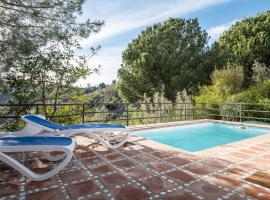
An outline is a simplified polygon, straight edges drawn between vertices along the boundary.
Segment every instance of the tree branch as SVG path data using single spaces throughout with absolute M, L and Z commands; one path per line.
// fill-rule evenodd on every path
M 57 104 L 59 91 L 61 87 L 63 78 L 64 75 L 62 74 L 57 86 L 55 95 L 54 102 L 53 112 L 50 118 L 51 121 L 52 117 L 54 117 L 55 114 L 57 110 Z
M 64 0 L 54 4 L 50 6 L 44 6 L 30 5 L 26 5 L 22 3 L 18 4 L 12 2 L 8 2 L 4 0 L 0 0 L 0 2 L 2 2 L 4 4 L 11 6 L 26 8 L 35 9 L 47 9 L 52 8 L 57 6 L 61 6 L 64 1 Z

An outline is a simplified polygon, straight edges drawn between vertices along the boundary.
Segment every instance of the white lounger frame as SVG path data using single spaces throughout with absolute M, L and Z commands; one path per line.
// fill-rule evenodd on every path
M 49 135 L 57 135 L 71 137 L 79 134 L 83 134 L 95 139 L 107 147 L 111 149 L 115 149 L 118 148 L 124 144 L 128 139 L 130 135 L 128 128 L 85 128 L 65 130 L 52 129 L 45 126 L 43 126 L 25 118 L 25 115 L 21 117 L 21 119 L 26 122 L 26 126 L 22 129 L 16 132 L 13 132 L 0 134 L 0 136 L 28 136 L 40 134 Z M 115 141 L 116 139 L 117 143 L 118 144 L 111 144 L 111 141 Z M 38 115 L 35 116 L 45 119 L 44 118 L 44 116 Z M 109 138 L 111 137 L 106 133 L 112 133 L 113 137 Z
M 74 139 L 72 139 L 72 143 L 68 146 L 46 145 L 28 145 L 8 146 L 0 147 L 0 160 L 4 162 L 18 171 L 30 179 L 34 181 L 42 181 L 48 179 L 53 176 L 57 174 L 69 163 L 72 158 L 74 149 L 76 144 Z M 13 158 L 4 153 L 13 152 L 32 152 L 30 151 L 51 152 L 57 151 L 65 153 L 60 156 L 65 159 L 64 160 L 52 170 L 43 174 L 37 174 L 32 171 Z M 48 154 L 48 157 L 52 159 L 53 160 L 59 160 L 60 158 L 61 157 L 54 157 Z

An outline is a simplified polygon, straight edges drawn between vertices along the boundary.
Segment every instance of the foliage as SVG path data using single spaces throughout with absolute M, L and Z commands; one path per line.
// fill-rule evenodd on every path
M 270 103 L 270 79 L 266 80 L 265 80 L 253 86 L 238 94 L 233 95 L 231 98 L 232 99 L 237 102 L 257 103 Z
M 269 54 L 270 44 L 270 11 L 258 14 L 256 17 L 250 17 L 238 22 L 231 26 L 229 30 L 222 35 L 219 40 L 220 47 L 227 52 L 228 58 L 231 62 L 236 62 L 244 67 L 245 77 L 245 87 L 250 85 L 253 72 L 252 71 L 252 67 L 255 61 L 264 64 L 269 68 L 270 64 Z
M 260 82 L 260 81 L 270 79 L 270 68 L 268 67 L 264 64 L 262 64 L 256 61 L 253 66 L 252 69 L 253 73 L 253 77 L 252 78 L 255 83 Z
M 264 103 L 270 103 L 270 61 L 269 57 L 270 41 L 270 15 L 269 11 L 236 23 L 220 37 L 219 41 L 210 47 L 207 45 L 208 39 L 207 33 L 201 29 L 197 19 L 171 19 L 148 28 L 129 44 L 127 49 L 123 53 L 123 64 L 118 72 L 119 82 L 114 81 L 111 85 L 101 84 L 84 88 L 78 88 L 73 85 L 76 81 L 95 71 L 88 66 L 87 60 L 95 54 L 99 47 L 90 49 L 89 55 L 76 55 L 80 46 L 78 41 L 98 32 L 104 23 L 100 21 L 89 21 L 77 22 L 77 17 L 81 12 L 82 0 L 45 0 L 5 1 L 0 1 L 0 94 L 7 93 L 10 103 L 42 103 L 44 106 L 35 107 L 25 106 L 20 109 L 16 107 L 5 108 L 1 106 L 0 115 L 19 115 L 26 112 L 39 113 L 54 116 L 51 119 L 59 123 L 67 124 L 80 123 L 82 119 L 82 112 L 85 111 L 85 121 L 94 122 L 114 122 L 125 123 L 127 117 L 132 118 L 130 124 L 136 124 L 190 119 L 208 116 L 218 119 L 230 118 L 234 120 L 239 120 L 239 113 L 245 117 L 257 116 L 263 118 L 270 118 L 268 112 L 254 113 L 255 109 L 270 111 L 270 106 Z M 5 124 L 7 129 L 12 130 L 18 128 L 18 124 L 13 122 Z M 247 104 L 239 106 L 238 102 L 262 103 L 256 106 Z M 57 106 L 57 103 L 74 103 L 79 105 Z M 125 100 L 129 101 L 128 107 L 130 112 L 128 114 Z M 193 94 L 198 94 L 193 100 Z M 204 104 L 211 101 L 214 104 Z M 245 110 L 254 110 L 249 113 Z
M 191 96 L 188 95 L 186 91 L 178 92 L 176 96 L 176 103 L 174 103 L 166 98 L 165 98 L 164 94 L 160 94 L 156 93 L 153 98 L 145 97 L 144 102 L 130 103 L 129 106 L 129 111 L 130 124 L 141 124 L 157 122 L 167 122 L 172 121 L 192 119 L 192 111 L 193 105 L 192 101 Z M 187 111 L 184 111 L 186 107 Z
M 0 9 L 1 17 L 0 22 L 1 26 L 0 31 L 0 79 L 3 84 L 0 88 L 2 92 L 11 96 L 10 103 L 26 104 L 33 103 L 42 103 L 43 107 L 41 110 L 46 117 L 49 114 L 53 116 L 57 113 L 58 106 L 56 106 L 59 97 L 67 92 L 78 79 L 83 78 L 95 70 L 89 68 L 87 61 L 90 57 L 95 54 L 99 47 L 95 48 L 91 48 L 88 54 L 75 55 L 80 47 L 79 41 L 90 36 L 90 34 L 98 32 L 103 24 L 101 21 L 93 21 L 87 20 L 78 22 L 77 18 L 82 12 L 82 5 L 85 0 L 53 0 L 49 1 L 45 0 L 26 0 L 24 1 L 0 1 Z M 33 111 L 30 106 L 14 107 L 9 109 L 8 113 L 15 115 L 19 115 Z M 47 109 L 47 103 L 52 103 L 55 105 Z
M 119 82 L 119 87 L 121 95 L 130 102 L 135 102 L 138 100 L 143 100 L 145 95 L 153 99 L 154 93 L 163 93 L 166 98 L 174 102 L 175 101 L 177 92 L 181 91 L 185 89 L 190 93 L 194 91 L 199 83 L 201 84 L 209 82 L 209 75 L 214 68 L 217 59 L 215 53 L 211 52 L 207 45 L 208 39 L 207 33 L 200 27 L 197 19 L 184 19 L 179 18 L 167 20 L 163 23 L 156 24 L 142 32 L 137 39 L 135 39 L 129 44 L 127 49 L 123 53 L 123 64 L 118 72 Z M 212 50 L 218 50 L 216 44 Z
M 86 106 L 87 108 L 91 109 L 92 113 L 88 114 L 87 115 L 87 119 L 90 120 L 104 120 L 108 122 L 121 118 L 122 118 L 126 117 L 124 116 L 126 111 L 126 106 L 123 101 L 120 97 L 117 89 L 117 85 L 115 81 L 113 81 L 112 84 L 108 85 L 104 84 L 105 83 L 100 84 L 96 87 L 94 87 L 90 88 L 90 90 L 96 89 L 95 90 L 89 93 L 84 95 L 88 100 L 88 102 Z M 87 87 L 86 92 L 89 92 L 89 87 L 88 89 Z
M 270 79 L 266 80 L 263 80 L 254 85 L 249 88 L 238 94 L 232 96 L 226 101 L 237 102 L 241 102 L 250 103 L 252 104 L 248 104 L 242 105 L 242 110 L 252 110 L 269 111 L 270 109 Z M 251 117 L 266 118 L 270 119 L 270 113 L 268 112 L 259 112 L 261 113 L 255 112 L 243 112 L 242 115 L 244 117 Z M 258 105 L 255 104 L 258 103 Z
M 214 70 L 211 77 L 212 85 L 204 86 L 199 89 L 199 95 L 195 96 L 196 108 L 198 109 L 196 113 L 198 116 L 207 114 L 211 116 L 211 115 L 215 116 L 220 114 L 225 115 L 229 113 L 233 114 L 233 111 L 218 105 L 220 103 L 224 103 L 230 95 L 236 94 L 241 91 L 244 77 L 243 67 L 238 65 L 232 64 L 228 64 L 224 69 L 217 70 L 219 69 Z M 209 103 L 211 104 L 204 104 Z
M 198 102 L 224 102 L 228 96 L 235 94 L 241 91 L 244 77 L 243 67 L 238 65 L 233 64 L 229 64 L 223 69 L 218 70 L 218 69 L 214 70 L 211 77 L 212 83 L 212 85 L 208 86 L 204 86 L 200 88 L 199 93 L 199 95 L 195 97 L 195 101 Z
M 55 110 L 54 106 L 46 106 L 47 112 L 50 116 L 54 114 L 56 117 L 51 117 L 51 120 L 61 124 L 69 124 L 80 123 L 82 122 L 83 104 L 87 104 L 89 101 L 89 100 L 86 96 L 83 95 L 79 96 L 72 96 L 70 97 L 68 102 L 67 105 L 57 106 Z M 84 112 L 88 112 L 92 110 L 90 109 L 88 109 L 85 105 Z M 43 108 L 42 107 L 39 111 L 39 112 L 44 113 L 43 110 Z M 65 116 L 63 117 L 57 117 L 58 116 Z
M 86 38 L 91 32 L 98 32 L 102 24 L 102 21 L 92 21 L 88 20 L 81 22 L 76 21 L 78 15 L 82 14 L 82 5 L 85 0 L 34 0 L 25 0 L 23 1 L 0 1 L 0 6 L 1 20 L 0 18 L 1 30 L 0 51 L 2 55 L 1 59 L 5 60 L 9 58 L 10 61 L 17 56 L 23 59 L 29 57 L 35 51 L 39 50 L 39 52 L 47 45 L 53 47 L 52 41 L 62 41 L 57 44 L 63 44 L 74 43 L 79 38 Z
M 230 64 L 229 64 L 224 68 L 226 69 L 222 69 L 213 71 L 212 78 L 212 82 L 214 86 L 216 86 L 222 96 L 226 96 L 230 94 L 234 94 L 238 92 L 242 89 L 243 79 L 243 67 L 238 65 Z
M 5 80 L 6 86 L 4 91 L 14 97 L 14 103 L 27 103 L 42 102 L 44 115 L 47 115 L 46 105 L 48 101 L 56 104 L 60 95 L 67 91 L 78 79 L 83 78 L 92 72 L 87 62 L 89 55 L 83 55 L 77 56 L 76 52 L 80 47 L 79 40 L 89 37 L 90 34 L 98 32 L 103 24 L 101 21 L 91 21 L 89 20 L 78 22 L 76 17 L 82 13 L 81 9 L 84 0 L 54 0 L 50 1 L 44 0 L 39 0 L 35 1 L 27 0 L 23 2 L 19 1 L 14 2 L 6 1 L 0 1 L 0 11 L 1 15 L 0 24 L 2 25 L 0 31 L 0 50 L 1 56 L 0 60 L 1 72 L 1 79 Z M 97 49 L 91 48 L 90 57 L 95 53 Z M 52 115 L 56 114 L 56 105 L 53 109 Z M 20 113 L 25 112 L 16 110 Z
M 263 79 L 247 89 L 241 89 L 241 78 L 243 81 L 243 71 L 242 67 L 234 66 L 233 68 L 229 67 L 227 69 L 219 70 L 215 70 L 212 77 L 213 85 L 207 86 L 200 88 L 200 95 L 196 97 L 195 96 L 196 108 L 199 109 L 195 114 L 200 115 L 205 114 L 203 115 L 213 116 L 217 119 L 219 119 L 215 116 L 223 116 L 222 119 L 238 120 L 240 113 L 240 105 L 234 103 L 252 103 L 250 104 L 243 104 L 241 110 L 270 110 L 270 79 L 263 80 Z M 242 117 L 251 117 L 270 118 L 269 113 L 246 112 L 241 112 Z M 210 102 L 210 104 L 198 104 L 203 102 Z M 253 105 L 257 103 L 261 105 Z M 236 83 L 238 79 L 239 83 Z

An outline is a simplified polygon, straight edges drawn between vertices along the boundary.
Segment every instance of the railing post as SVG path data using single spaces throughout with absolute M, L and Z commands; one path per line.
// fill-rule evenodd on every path
M 85 104 L 82 104 L 82 122 L 84 125 L 85 121 Z
M 186 103 L 184 103 L 184 120 L 186 120 Z
M 242 115 L 241 117 L 242 113 L 242 107 L 240 102 L 239 106 L 240 104 L 239 113 L 240 123 L 242 120 Z
M 36 113 L 38 116 L 39 112 L 39 105 L 37 103 L 36 108 Z
M 229 116 L 227 111 L 229 110 L 225 107 L 226 110 L 225 110 L 227 121 L 229 121 Z M 223 104 L 222 107 L 223 111 L 224 110 L 224 106 L 225 104 Z M 226 104 L 226 105 L 227 105 L 228 104 Z
M 204 110 L 205 109 L 204 115 L 204 119 L 209 119 L 209 113 L 208 109 L 208 105 L 206 102 L 205 106 Z M 210 106 L 210 108 L 211 108 L 211 107 Z M 211 111 L 210 110 L 210 112 L 211 112 Z
M 195 104 L 192 104 L 191 102 L 192 110 L 192 120 L 196 119 L 195 111 L 196 112 Z M 194 116 L 195 116 L 195 117 L 194 118 Z
M 126 103 L 126 125 L 129 126 L 129 105 L 130 104 Z
M 159 102 L 159 123 L 161 123 L 161 114 L 162 110 L 161 112 L 162 106 L 161 102 Z

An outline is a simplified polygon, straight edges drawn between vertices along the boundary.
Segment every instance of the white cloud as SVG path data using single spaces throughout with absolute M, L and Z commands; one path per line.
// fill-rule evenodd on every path
M 162 0 L 124 0 L 105 1 L 97 0 L 92 0 L 87 6 L 83 17 L 93 19 L 101 19 L 105 20 L 105 25 L 99 33 L 90 36 L 88 39 L 81 41 L 81 44 L 84 48 L 97 45 L 108 39 L 112 41 L 115 36 L 127 33 L 138 28 L 142 28 L 153 23 L 161 22 L 170 17 L 179 17 L 185 14 L 193 12 L 212 6 L 228 2 L 232 0 L 172 0 L 168 1 Z M 129 41 L 121 41 L 121 44 L 117 44 L 117 46 L 113 46 L 102 48 L 97 56 L 94 56 L 89 62 L 91 66 L 96 66 L 100 64 L 102 66 L 100 74 L 93 74 L 85 80 L 80 80 L 77 85 L 85 86 L 90 82 L 92 86 L 104 82 L 108 84 L 113 80 L 117 78 L 117 71 L 121 65 L 122 57 L 121 59 L 122 52 Z
M 108 15 L 105 15 L 104 19 L 106 24 L 105 25 L 98 34 L 92 35 L 87 39 L 83 40 L 81 43 L 83 47 L 89 46 L 101 41 L 126 32 L 163 20 L 169 17 L 179 16 L 205 8 L 211 6 L 219 4 L 230 1 L 230 0 L 180 0 L 176 1 L 163 1 L 163 3 L 155 3 L 155 1 L 150 1 L 151 3 L 146 5 L 146 6 L 143 10 L 133 9 L 123 9 L 119 4 L 119 8 L 117 9 L 117 5 L 113 5 L 109 4 L 109 8 L 107 8 L 107 12 L 113 12 Z M 120 8 L 124 10 L 120 10 Z M 106 6 L 105 11 L 106 13 Z M 88 16 L 91 17 L 91 15 Z
M 96 67 L 100 64 L 102 66 L 99 74 L 93 74 L 86 78 L 88 79 L 77 81 L 79 82 L 75 85 L 81 86 L 85 86 L 89 83 L 92 85 L 96 85 L 102 82 L 108 84 L 110 83 L 117 78 L 117 71 L 121 64 L 121 56 L 122 52 L 125 48 L 121 46 L 117 46 L 115 47 L 109 47 L 101 48 L 97 55 L 91 58 L 88 62 L 91 67 Z
M 218 40 L 220 36 L 221 36 L 223 32 L 227 30 L 234 24 L 238 21 L 240 21 L 236 19 L 227 23 L 223 24 L 213 27 L 209 28 L 207 31 L 211 38 L 209 42 L 212 43 L 217 40 Z

